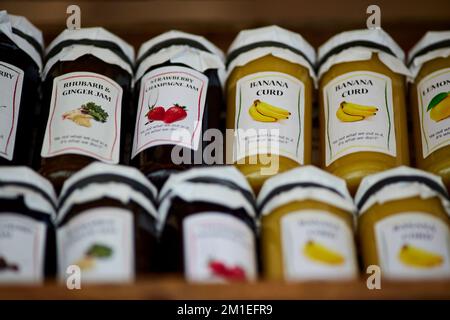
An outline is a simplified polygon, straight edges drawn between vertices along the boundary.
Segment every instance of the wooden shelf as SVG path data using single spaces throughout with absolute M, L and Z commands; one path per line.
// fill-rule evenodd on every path
M 48 283 L 42 286 L 0 286 L 0 300 L 15 299 L 45 299 L 89 299 L 200 299 L 244 299 L 255 300 L 278 299 L 298 300 L 311 299 L 386 299 L 390 300 L 405 299 L 450 299 L 450 281 L 402 282 L 392 282 L 382 281 L 382 288 L 378 290 L 368 290 L 364 281 L 340 282 L 307 282 L 292 284 L 287 284 L 279 282 L 259 282 L 252 284 L 213 285 L 199 285 L 189 284 L 180 278 L 168 277 L 159 277 L 157 278 L 142 278 L 137 280 L 135 284 L 127 285 L 83 285 L 81 290 L 68 290 L 64 285 L 53 283 Z

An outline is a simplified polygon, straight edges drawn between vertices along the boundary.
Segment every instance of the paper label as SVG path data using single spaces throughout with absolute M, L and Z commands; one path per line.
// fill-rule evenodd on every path
M 183 220 L 183 231 L 185 270 L 186 278 L 191 281 L 212 282 L 243 281 L 256 279 L 256 256 L 255 237 L 251 229 L 243 222 L 237 218 L 226 214 L 213 212 L 204 212 L 202 213 L 189 216 Z
M 79 154 L 95 158 L 104 162 L 117 164 L 119 160 L 122 98 L 122 89 L 119 84 L 109 78 L 99 74 L 88 72 L 73 72 L 54 78 L 53 88 L 48 121 L 41 153 L 41 157 L 51 157 L 64 154 Z
M 202 133 L 202 124 L 209 79 L 203 74 L 190 68 L 177 66 L 157 68 L 142 77 L 135 133 L 132 154 L 133 158 L 142 151 L 151 147 L 161 145 L 178 145 L 197 150 Z
M 344 74 L 330 81 L 323 89 L 325 124 L 325 161 L 327 166 L 343 156 L 357 152 L 379 152 L 396 157 L 396 144 L 392 92 L 392 83 L 390 78 L 382 74 L 368 71 L 358 71 Z
M 397 214 L 383 219 L 375 224 L 375 232 L 378 257 L 383 277 L 400 279 L 403 278 L 431 278 L 450 277 L 450 266 L 449 262 L 450 246 L 450 238 L 449 227 L 439 219 L 432 216 L 430 214 L 418 212 Z
M 422 145 L 422 153 L 424 158 L 428 157 L 433 152 L 450 144 L 450 68 L 446 68 L 435 72 L 422 79 L 417 86 L 418 102 L 418 107 Z
M 22 89 L 24 74 L 22 70 L 8 63 L 0 61 L 0 156 L 8 160 L 12 160 L 13 156 L 16 137 L 17 124 L 18 120 Z
M 286 280 L 334 279 L 338 279 L 353 278 L 357 276 L 357 266 L 355 256 L 354 240 L 352 231 L 344 221 L 325 211 L 307 210 L 286 214 L 281 220 L 281 231 L 284 268 L 284 272 Z
M 287 157 L 301 164 L 304 164 L 304 125 L 305 93 L 304 84 L 299 80 L 287 74 L 276 72 L 259 72 L 240 78 L 236 85 L 235 119 L 236 137 L 234 141 L 234 158 L 235 162 L 247 156 L 270 153 Z

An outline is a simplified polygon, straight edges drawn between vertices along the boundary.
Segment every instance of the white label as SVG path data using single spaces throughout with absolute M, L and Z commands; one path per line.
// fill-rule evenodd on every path
M 429 214 L 417 212 L 412 212 L 393 215 L 376 223 L 375 230 L 376 242 L 378 257 L 383 277 L 390 278 L 431 278 L 450 277 L 450 266 L 449 261 L 450 247 L 450 238 L 449 229 L 447 225 L 439 219 L 434 217 Z
M 420 123 L 420 129 L 421 133 L 423 158 L 425 158 L 435 151 L 450 144 L 450 67 L 433 73 L 424 78 L 417 86 L 418 102 L 418 108 Z
M 81 282 L 91 281 L 100 282 L 124 282 L 134 280 L 134 247 L 133 214 L 127 210 L 111 207 L 105 207 L 85 211 L 72 218 L 62 227 L 57 230 L 58 260 L 60 279 L 65 280 L 67 267 L 71 265 L 78 265 L 81 270 Z
M 51 157 L 64 154 L 79 154 L 95 158 L 104 162 L 117 164 L 119 162 L 122 92 L 120 85 L 105 76 L 89 72 L 73 72 L 54 78 L 49 117 L 41 153 L 41 157 Z
M 236 138 L 234 142 L 234 162 L 248 156 L 267 153 L 276 154 L 292 159 L 300 164 L 304 164 L 304 120 L 305 96 L 304 84 L 299 80 L 287 74 L 276 72 L 259 72 L 241 78 L 236 85 L 236 103 L 235 118 Z
M 39 222 L 31 218 L 22 216 L 23 215 L 12 213 L 0 213 L 0 282 L 42 282 L 44 277 L 46 226 L 43 222 Z
M 357 267 L 355 257 L 354 240 L 352 231 L 346 223 L 340 219 L 327 212 L 312 210 L 306 210 L 288 214 L 281 219 L 282 246 L 285 278 L 289 280 L 334 279 L 354 278 L 357 274 Z
M 367 71 L 359 71 L 344 74 L 330 81 L 323 89 L 325 124 L 325 155 L 326 167 L 336 160 L 346 155 L 357 152 L 379 152 L 396 157 L 396 146 L 391 79 L 383 74 Z
M 208 79 L 204 74 L 189 68 L 177 66 L 169 66 L 156 69 L 146 74 L 141 81 L 141 85 L 132 154 L 133 158 L 142 151 L 153 146 L 164 145 L 178 145 L 197 150 L 202 132 L 202 123 L 208 85 Z
M 198 214 L 187 217 L 183 221 L 183 235 L 184 249 L 185 271 L 186 278 L 191 281 L 212 282 L 241 281 L 256 279 L 256 255 L 255 238 L 251 229 L 243 222 L 237 218 L 223 213 L 207 212 Z
M 17 126 L 24 74 L 22 70 L 10 64 L 0 61 L 0 156 L 8 160 L 12 160 L 13 156 L 15 143 Z

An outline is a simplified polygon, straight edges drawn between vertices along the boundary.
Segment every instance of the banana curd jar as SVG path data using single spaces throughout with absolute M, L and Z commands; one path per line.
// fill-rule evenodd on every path
M 233 143 L 227 149 L 227 163 L 233 163 L 245 175 L 255 192 L 259 191 L 264 181 L 270 176 L 311 162 L 311 119 L 314 76 L 315 50 L 300 35 L 276 26 L 270 26 L 261 28 L 241 31 L 228 50 L 228 77 L 226 86 L 227 108 L 227 129 L 234 129 Z
M 391 37 L 381 29 L 372 30 L 358 30 L 341 33 L 333 37 L 321 46 L 318 53 L 319 66 L 320 136 L 320 166 L 326 170 L 346 180 L 350 193 L 354 194 L 362 178 L 367 175 L 409 163 L 406 109 L 405 104 L 406 76 L 410 74 L 403 62 L 404 53 Z
M 357 277 L 358 271 L 354 241 L 353 225 L 355 209 L 352 199 L 347 189 L 345 181 L 310 165 L 290 170 L 267 180 L 260 191 L 257 202 L 261 215 L 261 241 L 262 269 L 265 277 L 272 280 L 280 280 L 295 281 L 299 280 L 350 279 Z
M 441 176 L 446 187 L 450 191 L 450 30 L 440 32 L 428 32 L 409 53 L 409 62 L 413 81 L 410 93 L 411 105 L 413 109 L 413 123 L 415 142 L 415 159 L 417 167 Z
M 403 280 L 438 278 L 450 278 L 450 240 L 449 221 L 450 205 L 448 195 L 440 177 L 423 171 L 402 166 L 391 170 L 369 176 L 363 179 L 355 197 L 355 202 L 359 211 L 358 230 L 359 241 L 363 264 L 365 268 L 375 264 L 381 268 L 381 276 L 388 279 Z

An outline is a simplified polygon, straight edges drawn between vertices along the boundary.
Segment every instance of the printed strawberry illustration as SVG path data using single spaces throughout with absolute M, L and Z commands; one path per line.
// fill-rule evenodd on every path
M 149 109 L 148 113 L 146 115 L 149 121 L 163 121 L 165 116 L 166 111 L 165 111 L 164 107 L 160 106 L 156 106 L 158 107 L 153 107 Z
M 183 120 L 187 115 L 186 108 L 185 106 L 181 106 L 178 104 L 174 104 L 174 105 L 165 111 L 165 113 L 163 121 L 167 124 Z
M 244 281 L 246 278 L 245 272 L 242 268 L 238 266 L 234 266 L 228 270 L 228 278 L 236 281 Z
M 245 281 L 246 277 L 245 270 L 239 266 L 229 267 L 228 267 L 223 263 L 219 261 L 215 260 L 211 260 L 209 263 L 209 267 L 211 270 L 214 276 L 220 277 L 228 280 L 237 281 Z

